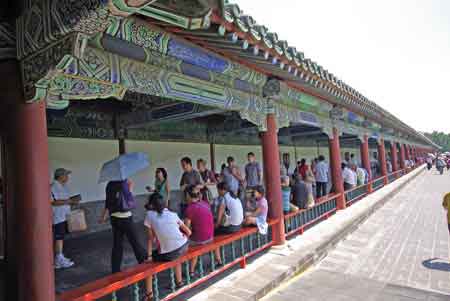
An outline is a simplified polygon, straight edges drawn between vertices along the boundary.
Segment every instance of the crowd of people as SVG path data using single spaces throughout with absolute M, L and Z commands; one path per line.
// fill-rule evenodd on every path
M 172 261 L 186 253 L 190 246 L 210 244 L 216 235 L 236 233 L 244 226 L 256 226 L 261 234 L 267 234 L 268 203 L 263 185 L 263 170 L 254 153 L 250 152 L 247 156 L 248 163 L 243 167 L 243 173 L 233 157 L 228 157 L 219 174 L 209 170 L 205 159 L 197 159 L 195 169 L 192 160 L 187 156 L 180 160 L 182 172 L 179 188 L 183 195 L 178 213 L 168 209 L 173 185 L 169 181 L 168 173 L 165 168 L 159 167 L 155 170 L 154 184 L 145 188 L 151 194 L 145 207 L 147 211 L 144 223 L 148 233 L 146 247 L 139 241 L 132 211 L 136 207 L 133 192 L 133 183 L 130 179 L 109 182 L 106 187 L 105 207 L 99 222 L 104 223 L 109 219 L 112 228 L 113 240 L 111 267 L 113 274 L 121 270 L 124 236 L 129 241 L 139 264 L 150 260 L 163 261 Z M 330 166 L 321 154 L 308 165 L 306 159 L 300 160 L 291 174 L 288 167 L 281 170 L 281 183 L 283 210 L 285 214 L 314 206 L 315 201 L 329 193 L 331 185 Z M 55 245 L 55 269 L 68 268 L 74 265 L 73 261 L 65 257 L 63 251 L 63 243 L 67 226 L 66 218 L 70 210 L 70 206 L 78 204 L 80 198 L 71 196 L 67 184 L 71 171 L 59 167 L 54 174 L 54 181 L 51 186 L 51 199 L 53 210 L 53 226 Z M 370 173 L 357 164 L 354 154 L 345 153 L 342 163 L 342 174 L 345 191 L 367 183 L 370 179 Z M 371 173 L 376 175 L 380 172 L 376 152 L 371 163 Z M 175 270 L 177 287 L 183 285 L 182 279 L 181 266 L 177 266 Z M 224 264 L 218 248 L 215 252 L 216 266 Z M 191 276 L 195 277 L 197 258 L 193 258 L 190 267 Z

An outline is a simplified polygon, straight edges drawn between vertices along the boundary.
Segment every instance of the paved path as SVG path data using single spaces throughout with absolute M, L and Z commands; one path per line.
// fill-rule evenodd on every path
M 352 234 L 343 241 L 316 267 L 286 284 L 268 296 L 266 300 L 289 300 L 302 296 L 302 300 L 439 300 L 450 301 L 450 244 L 444 211 L 441 206 L 442 195 L 450 189 L 450 173 L 440 176 L 434 171 L 427 171 L 414 180 L 383 207 L 376 212 Z

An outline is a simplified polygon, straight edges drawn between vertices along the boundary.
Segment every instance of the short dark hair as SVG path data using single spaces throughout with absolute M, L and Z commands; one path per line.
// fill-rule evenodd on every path
M 302 158 L 304 159 L 301 159 L 300 164 L 305 164 L 306 163 L 306 159 Z
M 153 210 L 157 212 L 158 214 L 162 214 L 164 209 L 166 208 L 166 203 L 162 195 L 158 193 L 154 193 L 149 196 L 149 198 L 148 202 L 145 206 L 146 209 L 149 210 Z
M 232 156 L 228 156 L 230 157 L 227 157 L 227 161 L 228 165 L 230 162 L 234 162 L 235 161 L 233 157 Z
M 352 158 L 356 155 L 352 153 L 350 156 Z
M 322 155 L 319 155 L 318 160 L 320 161 L 324 161 L 325 159 L 326 158 Z
M 261 185 L 257 185 L 254 189 L 255 191 L 263 195 L 264 196 L 265 194 L 265 190 L 263 186 Z
M 227 183 L 223 182 L 221 182 L 217 184 L 217 188 L 218 190 L 229 191 L 229 187 L 228 187 Z
M 255 157 L 255 154 L 253 152 L 249 152 L 247 155 L 247 156 L 251 156 Z
M 183 157 L 181 160 L 181 162 L 189 165 L 192 166 L 192 160 L 188 157 Z

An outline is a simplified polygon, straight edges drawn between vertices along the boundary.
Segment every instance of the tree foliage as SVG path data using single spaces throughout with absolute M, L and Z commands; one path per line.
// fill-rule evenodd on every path
M 433 142 L 442 147 L 442 149 L 441 151 L 445 152 L 450 151 L 450 134 L 446 134 L 442 132 L 439 132 L 435 131 L 431 133 L 425 133 L 425 137 L 426 136 L 433 141 Z

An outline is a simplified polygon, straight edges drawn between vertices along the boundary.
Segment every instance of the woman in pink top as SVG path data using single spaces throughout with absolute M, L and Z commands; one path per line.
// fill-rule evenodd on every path
M 213 215 L 209 203 L 203 200 L 202 201 L 200 190 L 195 186 L 192 185 L 187 187 L 185 191 L 188 204 L 185 213 L 185 219 L 184 221 L 187 226 L 191 228 L 192 234 L 190 237 L 190 246 L 203 245 L 212 242 L 214 233 L 214 224 Z M 194 276 L 198 258 L 196 257 L 191 261 L 190 273 Z

